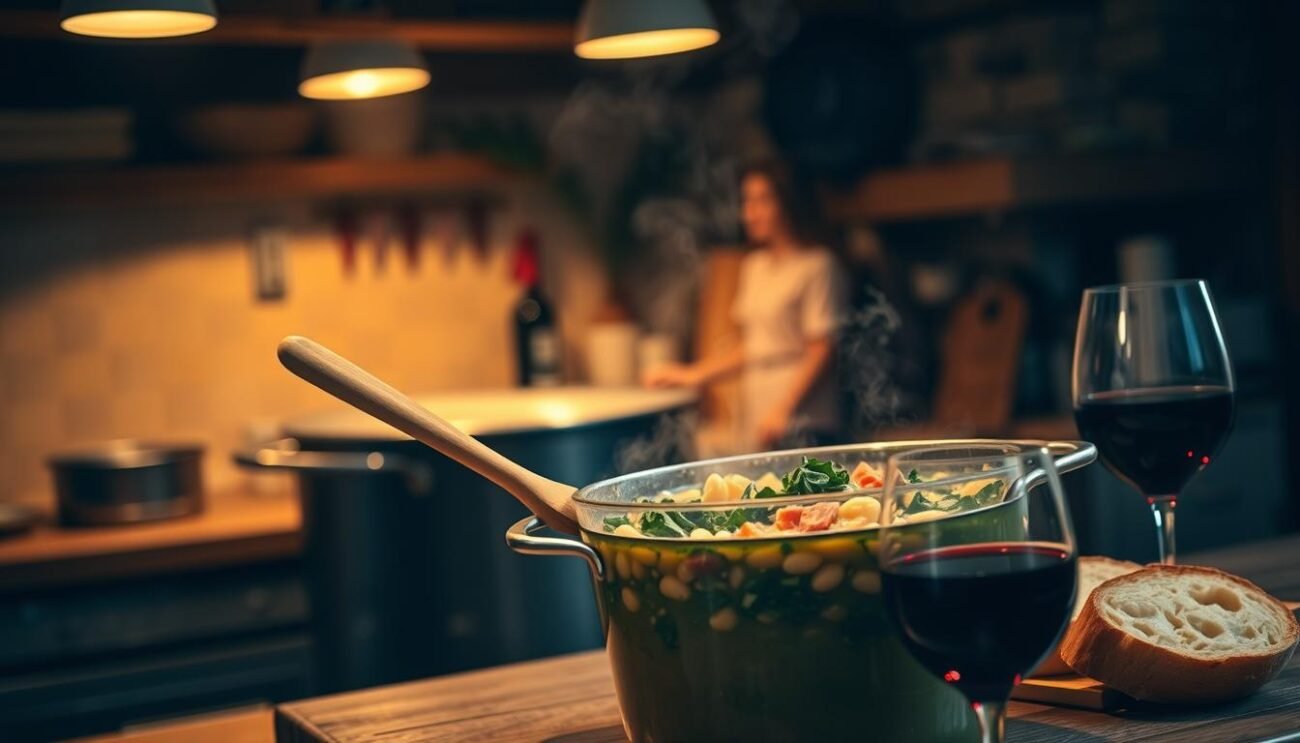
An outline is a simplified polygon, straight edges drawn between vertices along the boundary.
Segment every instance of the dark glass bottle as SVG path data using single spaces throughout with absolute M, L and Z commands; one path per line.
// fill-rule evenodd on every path
M 539 265 L 536 233 L 529 229 L 520 234 L 517 240 L 514 258 L 514 276 L 526 288 L 514 311 L 515 336 L 517 349 L 518 381 L 522 386 L 553 386 L 561 383 L 561 347 L 553 309 L 539 286 Z

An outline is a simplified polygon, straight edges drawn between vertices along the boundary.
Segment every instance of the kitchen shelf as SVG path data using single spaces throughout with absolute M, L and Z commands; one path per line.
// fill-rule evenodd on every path
M 826 196 L 826 212 L 837 221 L 903 222 L 1025 209 L 1120 201 L 1169 198 L 1242 189 L 1260 169 L 1257 157 L 1235 152 L 1203 152 L 1116 156 L 1067 156 L 1018 159 L 998 158 L 879 171 L 872 174 L 848 191 Z
M 208 205 L 298 201 L 350 197 L 378 197 L 411 194 L 482 192 L 517 182 L 522 177 L 475 155 L 438 154 L 394 159 L 327 158 L 173 165 L 110 167 L 98 169 L 0 173 L 0 208 L 38 208 Z
M 405 40 L 425 50 L 464 52 L 560 52 L 571 53 L 574 39 L 573 26 L 567 22 L 393 19 L 350 16 L 287 17 L 228 14 L 220 17 L 217 27 L 205 33 L 166 39 L 164 43 L 177 44 L 275 46 L 303 46 L 320 40 L 392 38 Z M 0 10 L 0 37 L 39 39 L 80 39 L 60 29 L 58 13 L 34 10 Z

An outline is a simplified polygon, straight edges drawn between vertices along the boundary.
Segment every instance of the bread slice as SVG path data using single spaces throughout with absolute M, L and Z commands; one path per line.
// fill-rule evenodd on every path
M 1113 578 L 1139 570 L 1143 567 L 1137 563 L 1098 556 L 1083 556 L 1077 560 L 1077 579 L 1072 621 L 1077 618 L 1082 611 L 1087 599 L 1096 587 Z M 1059 655 L 1059 643 L 1029 675 L 1034 677 L 1070 674 L 1074 672 Z
M 1060 648 L 1063 659 L 1078 672 L 1139 700 L 1172 703 L 1219 702 L 1249 695 L 1276 676 L 1289 660 L 1300 637 L 1300 627 L 1291 611 L 1253 583 L 1212 568 L 1154 565 L 1105 582 L 1090 594 L 1077 620 L 1069 627 Z

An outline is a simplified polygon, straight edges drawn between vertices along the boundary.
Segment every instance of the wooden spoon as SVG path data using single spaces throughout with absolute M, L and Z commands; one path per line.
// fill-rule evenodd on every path
M 305 337 L 289 336 L 281 341 L 277 350 L 278 359 L 289 371 L 342 401 L 392 426 L 487 478 L 511 494 L 553 529 L 571 534 L 577 534 L 576 512 L 571 497 L 576 488 L 543 477 L 523 467 L 476 440 L 394 388 L 340 355 Z

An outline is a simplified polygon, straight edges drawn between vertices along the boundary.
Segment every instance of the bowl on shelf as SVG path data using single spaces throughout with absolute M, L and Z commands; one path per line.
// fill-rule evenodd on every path
M 290 156 L 306 150 L 316 132 L 318 118 L 316 108 L 302 101 L 276 103 L 232 103 L 207 105 L 189 109 L 176 119 L 176 128 L 179 135 L 190 147 L 204 154 L 224 158 L 249 159 Z

